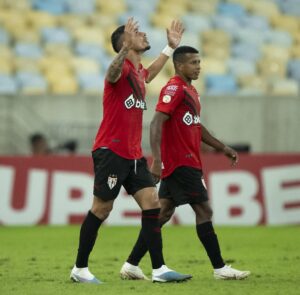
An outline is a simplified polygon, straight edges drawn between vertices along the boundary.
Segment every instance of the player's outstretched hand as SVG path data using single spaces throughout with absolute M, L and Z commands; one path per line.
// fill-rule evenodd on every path
M 136 22 L 133 17 L 130 17 L 125 25 L 124 36 L 123 47 L 126 47 L 127 49 L 131 49 L 133 45 L 133 39 L 138 31 L 139 28 L 137 20 Z
M 238 162 L 238 156 L 237 152 L 228 146 L 225 146 L 223 150 L 223 151 L 226 157 L 227 156 L 231 161 L 231 166 L 235 166 Z
M 173 20 L 170 27 L 168 28 L 167 29 L 167 33 L 168 45 L 172 48 L 174 49 L 178 47 L 180 43 L 184 30 L 184 28 L 182 22 L 178 20 Z
M 150 170 L 151 173 L 153 177 L 155 184 L 156 184 L 160 181 L 161 171 L 161 163 L 162 162 L 158 161 L 153 160 Z

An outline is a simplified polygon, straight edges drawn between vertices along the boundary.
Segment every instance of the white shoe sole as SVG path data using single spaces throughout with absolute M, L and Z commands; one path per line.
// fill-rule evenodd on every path
M 247 271 L 246 273 L 246 271 L 242 273 L 242 274 L 234 276 L 223 276 L 218 274 L 214 274 L 214 278 L 218 280 L 242 280 L 247 278 L 250 274 L 251 273 Z
M 131 272 L 127 271 L 123 271 L 119 273 L 121 274 L 120 275 L 121 279 L 126 280 L 148 280 L 150 279 L 145 276 L 146 275 L 142 276 L 139 276 Z

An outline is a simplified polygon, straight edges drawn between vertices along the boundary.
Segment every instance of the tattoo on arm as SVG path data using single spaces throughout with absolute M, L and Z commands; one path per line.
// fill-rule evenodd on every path
M 118 54 L 114 59 L 110 65 L 108 69 L 106 74 L 106 78 L 110 83 L 114 83 L 117 82 L 121 75 L 122 69 L 122 67 L 128 52 L 128 49 L 124 48 L 122 48 Z

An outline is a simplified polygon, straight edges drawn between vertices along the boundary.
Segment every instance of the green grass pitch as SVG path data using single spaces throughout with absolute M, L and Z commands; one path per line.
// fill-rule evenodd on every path
M 148 281 L 122 281 L 119 277 L 119 270 L 129 253 L 139 231 L 139 227 L 115 227 L 103 226 L 99 233 L 98 240 L 90 259 L 89 269 L 100 279 L 106 283 L 102 285 L 92 285 L 73 283 L 69 280 L 69 274 L 75 258 L 78 242 L 79 226 L 52 227 L 39 226 L 35 227 L 0 227 L 0 295 L 16 295 L 53 294 L 57 295 L 100 294 L 116 294 L 120 295 L 135 294 L 151 295 L 156 294 L 178 294 L 182 295 L 191 294 L 264 294 L 300 294 L 300 231 L 299 226 L 283 227 L 216 227 L 221 247 L 223 256 L 227 263 L 237 268 L 250 270 L 252 274 L 248 279 L 241 281 L 216 281 L 212 276 L 212 269 L 202 246 L 197 239 L 194 227 L 169 226 L 163 229 L 165 259 L 168 266 L 184 273 L 190 273 L 194 276 L 191 281 L 183 283 L 154 284 Z M 141 267 L 148 276 L 152 272 L 148 254 L 141 263 Z

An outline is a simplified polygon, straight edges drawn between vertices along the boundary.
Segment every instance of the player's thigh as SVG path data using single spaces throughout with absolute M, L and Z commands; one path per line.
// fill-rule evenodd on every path
M 94 166 L 94 175 L 95 173 L 94 182 L 94 195 L 104 201 L 110 201 L 115 199 L 118 195 L 120 191 L 122 185 L 124 181 L 128 175 L 130 170 L 130 160 L 125 159 L 117 155 L 108 149 L 98 149 L 92 153 L 93 160 Z
M 142 158 L 137 160 L 136 164 L 134 168 L 130 170 L 130 172 L 123 185 L 127 192 L 133 196 L 139 205 L 143 210 L 151 209 L 160 207 L 156 187 L 153 181 L 152 176 L 148 168 L 146 158 Z

